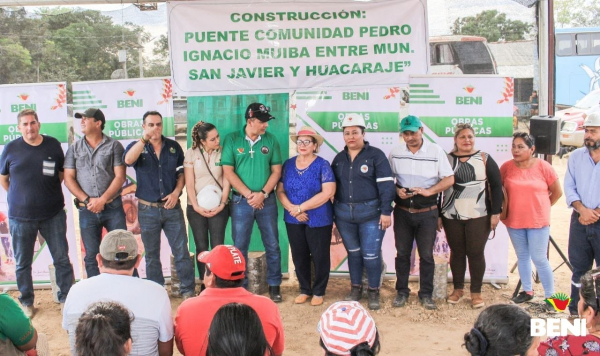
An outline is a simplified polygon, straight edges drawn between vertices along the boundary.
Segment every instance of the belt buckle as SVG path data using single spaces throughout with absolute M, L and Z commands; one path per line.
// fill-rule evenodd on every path
M 409 207 L 408 210 L 408 212 L 412 214 L 412 213 L 416 213 L 418 210 L 419 209 L 414 209 L 411 207 Z

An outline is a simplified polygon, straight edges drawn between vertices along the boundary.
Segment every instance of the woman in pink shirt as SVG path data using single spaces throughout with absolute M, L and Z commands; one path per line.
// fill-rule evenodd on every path
M 533 136 L 519 131 L 513 135 L 512 150 L 513 159 L 504 163 L 500 169 L 502 183 L 507 192 L 508 198 L 508 217 L 502 221 L 506 226 L 515 250 L 518 260 L 518 267 L 523 291 L 511 300 L 516 303 L 522 303 L 533 299 L 533 294 L 531 261 L 533 261 L 544 289 L 545 299 L 555 293 L 552 269 L 547 258 L 547 248 L 549 240 L 550 207 L 556 203 L 562 195 L 562 190 L 556 173 L 549 163 L 533 156 L 535 149 Z

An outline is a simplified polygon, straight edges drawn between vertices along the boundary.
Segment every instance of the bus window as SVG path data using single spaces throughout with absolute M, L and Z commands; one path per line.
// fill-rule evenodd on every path
M 556 55 L 559 56 L 568 56 L 572 54 L 573 50 L 572 46 L 571 35 L 569 34 L 557 34 L 556 37 Z
M 590 34 L 577 34 L 576 36 L 577 48 L 577 54 L 580 55 L 587 55 L 591 54 L 590 45 Z
M 600 33 L 592 33 L 591 36 L 591 53 L 594 54 L 600 54 Z

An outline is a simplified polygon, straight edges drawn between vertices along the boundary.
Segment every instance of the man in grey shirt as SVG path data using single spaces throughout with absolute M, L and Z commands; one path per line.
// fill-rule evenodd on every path
M 125 178 L 126 167 L 122 161 L 124 149 L 121 143 L 103 134 L 106 118 L 100 109 L 89 108 L 83 113 L 76 113 L 74 118 L 81 119 L 81 129 L 84 137 L 70 146 L 66 154 L 64 167 L 65 185 L 75 197 L 75 204 L 79 212 L 79 217 L 81 236 L 86 252 L 84 259 L 87 277 L 92 277 L 100 274 L 96 259 L 99 249 L 103 226 L 109 232 L 116 229 L 127 230 L 124 212 L 120 195 Z

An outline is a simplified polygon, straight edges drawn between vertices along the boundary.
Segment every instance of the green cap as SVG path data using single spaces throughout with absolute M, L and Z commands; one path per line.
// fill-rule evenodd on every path
M 132 232 L 120 229 L 118 229 L 110 232 L 104 236 L 100 245 L 100 254 L 106 261 L 115 261 L 119 262 L 132 260 L 136 258 L 138 254 L 138 248 L 137 241 Z
M 408 115 L 401 120 L 400 125 L 400 132 L 411 131 L 415 132 L 419 130 L 418 129 L 422 127 L 422 123 L 418 117 L 412 115 Z

